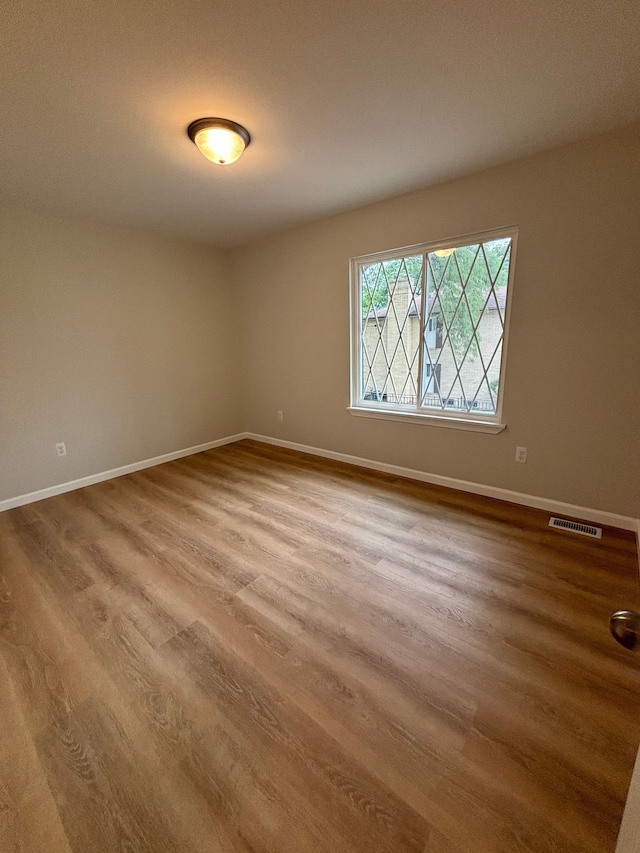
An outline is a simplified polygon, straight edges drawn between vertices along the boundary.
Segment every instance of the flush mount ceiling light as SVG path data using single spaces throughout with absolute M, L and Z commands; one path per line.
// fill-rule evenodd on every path
M 455 249 L 453 246 L 452 248 L 440 249 L 434 251 L 435 256 L 440 258 L 444 258 L 448 257 L 454 253 Z
M 199 119 L 191 123 L 187 130 L 190 139 L 194 142 L 205 157 L 216 164 L 225 165 L 235 162 L 242 154 L 244 150 L 250 143 L 250 134 L 244 127 L 237 123 L 227 119 L 210 117 Z

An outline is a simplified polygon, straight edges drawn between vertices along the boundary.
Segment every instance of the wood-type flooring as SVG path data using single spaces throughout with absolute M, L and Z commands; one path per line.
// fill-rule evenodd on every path
M 640 734 L 640 658 L 617 646 L 607 632 L 611 611 L 639 606 L 638 569 L 634 535 L 606 528 L 601 542 L 548 529 L 544 512 L 405 480 L 245 440 L 0 514 L 0 849 L 4 853 L 412 853 L 613 853 Z

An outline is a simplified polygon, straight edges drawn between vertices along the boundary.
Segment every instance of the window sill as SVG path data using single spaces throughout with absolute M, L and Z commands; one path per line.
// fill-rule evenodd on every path
M 371 408 L 350 406 L 346 409 L 353 416 L 405 422 L 419 423 L 436 427 L 440 427 L 491 434 L 497 434 L 505 429 L 506 424 L 460 418 L 448 417 L 411 412 L 397 412 Z

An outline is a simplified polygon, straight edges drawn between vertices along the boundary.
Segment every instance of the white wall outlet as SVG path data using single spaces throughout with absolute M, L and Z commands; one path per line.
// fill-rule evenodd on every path
M 527 460 L 527 447 L 517 447 L 516 450 L 515 461 L 518 463 L 525 463 Z
M 277 413 L 277 418 L 279 422 L 283 422 L 284 418 L 283 417 L 283 412 L 282 410 L 278 410 Z
M 61 442 L 56 444 L 56 451 L 58 456 L 61 457 L 66 456 L 67 454 L 66 444 L 63 442 Z

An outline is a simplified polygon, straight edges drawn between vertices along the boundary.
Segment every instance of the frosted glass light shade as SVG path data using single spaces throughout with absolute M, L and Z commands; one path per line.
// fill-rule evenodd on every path
M 250 136 L 247 130 L 240 125 L 229 120 L 217 118 L 207 118 L 195 121 L 188 127 L 188 135 L 207 159 L 219 165 L 226 165 L 236 161 L 250 142 Z
M 245 148 L 244 140 L 234 131 L 224 128 L 205 128 L 197 133 L 195 137 L 195 143 L 203 155 L 211 161 L 222 165 L 234 162 L 240 157 Z

